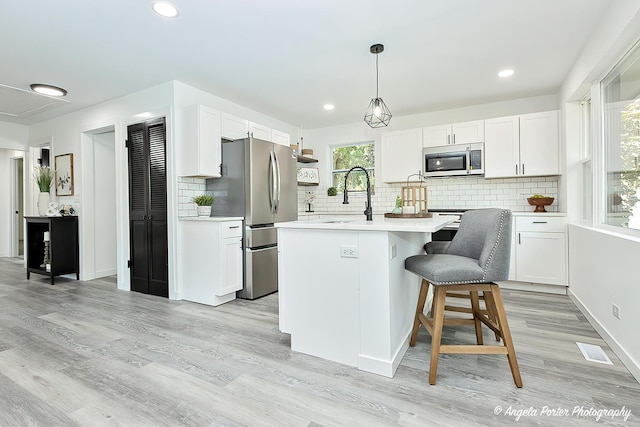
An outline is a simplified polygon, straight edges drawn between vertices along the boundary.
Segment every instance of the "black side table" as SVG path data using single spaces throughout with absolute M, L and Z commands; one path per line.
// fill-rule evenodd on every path
M 65 274 L 75 273 L 79 281 L 79 255 L 78 216 L 44 217 L 25 216 L 26 224 L 26 240 L 27 279 L 30 279 L 30 273 L 35 273 L 50 276 L 52 286 L 54 283 L 54 277 Z M 49 232 L 49 256 L 50 272 L 44 267 L 45 246 L 44 240 L 45 232 Z

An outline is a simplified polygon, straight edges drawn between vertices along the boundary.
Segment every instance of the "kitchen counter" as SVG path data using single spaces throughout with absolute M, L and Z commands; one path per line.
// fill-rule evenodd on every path
M 280 331 L 291 334 L 291 350 L 353 366 L 365 371 L 389 377 L 393 376 L 407 349 L 419 290 L 420 278 L 404 270 L 404 259 L 423 252 L 422 246 L 431 239 L 431 234 L 454 220 L 455 216 L 443 216 L 427 219 L 386 219 L 380 216 L 369 222 L 360 214 L 358 217 L 332 217 L 313 220 L 278 223 L 278 258 Z
M 396 218 L 386 218 L 382 215 L 374 217 L 373 221 L 367 221 L 362 214 L 357 216 L 330 216 L 319 219 L 303 220 L 275 224 L 279 228 L 330 230 L 374 231 L 413 232 L 431 233 L 436 231 L 455 220 L 456 216 L 445 215 L 435 216 L 432 218 L 416 219 Z
M 244 217 L 218 217 L 198 216 L 192 217 L 180 217 L 178 221 L 200 221 L 207 222 L 205 221 L 214 222 L 238 221 L 244 220 Z

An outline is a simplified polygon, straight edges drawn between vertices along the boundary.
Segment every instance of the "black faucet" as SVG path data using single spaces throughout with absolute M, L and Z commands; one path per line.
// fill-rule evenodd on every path
M 344 191 L 344 195 L 343 204 L 349 204 L 348 200 L 347 179 L 349 175 L 353 170 L 358 169 L 362 170 L 365 174 L 366 178 L 366 184 L 367 200 L 364 213 L 368 222 L 373 220 L 372 216 L 371 197 L 371 188 L 370 179 L 366 169 L 360 166 L 355 166 L 348 171 L 345 176 Z

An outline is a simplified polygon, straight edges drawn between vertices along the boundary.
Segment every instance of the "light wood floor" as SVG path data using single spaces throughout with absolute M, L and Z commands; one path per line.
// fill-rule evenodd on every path
M 289 336 L 278 331 L 276 294 L 254 301 L 237 300 L 217 308 L 116 290 L 115 278 L 85 282 L 61 278 L 52 287 L 45 278 L 34 274 L 28 282 L 20 260 L 0 257 L 0 426 L 218 426 L 272 426 L 513 425 L 516 417 L 503 414 L 507 410 L 537 409 L 539 416 L 520 418 L 519 425 L 640 425 L 640 387 L 567 297 L 503 291 L 525 388 L 515 388 L 505 356 L 449 355 L 441 356 L 437 386 L 428 386 L 429 336 L 421 329 L 417 346 L 409 349 L 394 378 L 390 379 L 290 351 Z M 629 409 L 633 412 L 626 422 L 620 418 L 550 417 L 539 415 L 544 407 L 555 408 Z M 602 345 L 615 365 L 609 366 L 585 361 L 574 341 Z M 443 341 L 474 341 L 473 327 L 464 332 L 446 328 Z M 496 406 L 502 407 L 502 414 L 494 415 Z M 485 330 L 485 341 L 494 336 Z

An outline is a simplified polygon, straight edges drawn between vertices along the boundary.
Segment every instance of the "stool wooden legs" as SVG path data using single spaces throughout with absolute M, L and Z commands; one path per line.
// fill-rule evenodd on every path
M 518 364 L 507 319 L 500 291 L 498 285 L 492 284 L 490 293 L 488 292 L 490 298 L 495 308 L 499 327 L 504 344 L 507 349 L 507 355 L 512 375 L 516 386 L 520 388 L 523 386 Z
M 415 346 L 419 328 L 421 324 L 419 314 L 423 314 L 424 307 L 426 300 L 428 292 L 429 286 L 429 282 L 424 279 L 422 279 L 420 291 L 414 319 L 413 327 L 411 336 L 410 341 L 410 346 L 413 347 Z
M 425 316 L 423 312 L 430 283 L 423 278 L 418 301 L 410 342 L 410 346 L 415 346 L 416 340 L 420 325 L 423 325 L 432 337 L 429 378 L 429 383 L 435 386 L 439 355 L 444 354 L 506 354 L 514 382 L 517 387 L 522 387 L 522 381 L 503 302 L 499 288 L 495 283 L 485 284 L 465 284 L 443 285 L 434 286 L 434 297 L 430 317 Z M 441 345 L 442 330 L 445 325 L 474 325 L 476 334 L 477 345 Z M 471 301 L 471 310 L 461 312 L 473 314 L 472 318 L 445 318 L 444 313 L 449 307 L 445 305 L 447 293 L 453 291 L 469 292 L 469 297 Z M 495 333 L 497 339 L 502 339 L 504 345 L 483 345 L 482 328 L 483 323 Z M 486 310 L 480 309 L 480 290 L 483 294 Z

